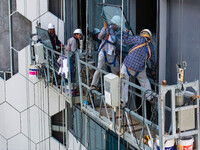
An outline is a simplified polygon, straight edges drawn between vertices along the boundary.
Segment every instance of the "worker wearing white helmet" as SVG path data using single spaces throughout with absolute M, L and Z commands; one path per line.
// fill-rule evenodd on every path
M 151 67 L 153 76 L 155 73 L 155 69 L 156 65 L 155 58 L 154 47 L 151 41 L 152 35 L 151 31 L 149 29 L 145 29 L 143 30 L 142 30 L 139 36 L 129 36 L 129 32 L 127 29 L 127 31 L 123 37 L 123 44 L 128 45 L 133 45 L 128 54 L 125 58 L 121 70 L 121 77 L 125 77 L 126 80 L 129 80 L 129 77 L 132 76 L 136 77 L 138 80 L 141 86 L 146 89 L 151 90 L 151 86 L 146 74 L 146 64 L 147 60 L 150 60 L 151 62 Z M 125 84 L 125 90 L 123 90 L 125 94 L 125 102 L 129 101 L 128 100 L 128 84 Z M 147 100 L 151 100 L 152 98 L 152 96 L 146 95 Z
M 51 42 L 54 50 L 58 51 L 60 50 L 56 49 L 56 46 L 60 46 L 59 47 L 61 46 L 61 42 L 60 41 L 55 33 L 55 26 L 51 23 L 49 23 L 48 26 L 48 30 Z
M 104 26 L 101 30 L 101 31 L 98 35 L 98 39 L 102 41 L 100 45 L 98 50 L 99 52 L 98 60 L 98 64 L 97 68 L 103 69 L 105 66 L 105 64 L 108 64 L 110 66 L 112 73 L 116 74 L 116 75 L 118 74 L 120 69 L 119 62 L 116 55 L 117 51 L 116 47 L 117 39 L 115 35 L 117 34 L 117 32 L 120 28 L 121 19 L 120 16 L 116 16 L 113 16 L 111 20 L 111 24 L 109 27 L 105 21 L 104 22 Z M 94 88 L 95 90 L 98 83 L 100 75 L 100 72 L 96 70 L 93 76 L 92 82 L 90 87 L 93 91 Z
M 75 52 L 77 50 L 78 46 L 78 42 L 81 38 L 83 34 L 81 29 L 77 28 L 79 29 L 75 29 L 73 33 L 73 37 L 69 38 L 66 45 L 65 50 L 65 55 L 67 55 L 67 51 L 70 51 Z M 73 83 L 75 82 L 74 78 L 75 80 L 75 71 L 74 67 L 76 66 L 74 66 L 75 62 L 75 58 L 73 54 L 70 58 L 70 64 L 71 78 L 71 82 Z
M 67 46 L 65 50 L 68 51 L 74 51 L 72 52 L 76 51 L 78 42 L 77 41 L 81 39 L 79 38 L 81 38 L 83 34 L 81 29 L 75 29 L 73 33 L 74 34 L 73 37 L 72 36 L 69 40 L 68 38 Z

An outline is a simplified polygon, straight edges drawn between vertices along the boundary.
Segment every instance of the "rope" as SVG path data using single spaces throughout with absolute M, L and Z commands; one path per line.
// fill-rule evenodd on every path
M 123 43 L 122 38 L 123 24 L 123 16 L 124 6 L 123 8 L 124 1 L 122 0 L 122 4 L 120 5 L 122 5 L 121 18 L 121 35 L 120 39 L 121 37 L 120 51 L 120 69 L 122 66 L 122 41 Z M 121 111 L 120 106 L 119 104 L 119 116 L 120 120 L 119 118 L 118 121 L 120 126 L 120 124 L 121 116 L 120 118 L 121 114 L 121 113 L 120 109 Z M 118 150 L 120 150 L 120 136 L 118 133 Z M 120 70 L 120 75 L 121 73 L 121 68 Z M 121 80 L 120 78 L 120 82 L 121 84 Z M 120 128 L 121 130 L 121 125 Z

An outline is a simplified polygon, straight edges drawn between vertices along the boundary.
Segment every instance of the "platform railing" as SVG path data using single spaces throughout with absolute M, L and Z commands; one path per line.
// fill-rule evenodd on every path
M 135 89 L 131 91 L 129 90 L 129 94 L 132 94 L 139 97 L 142 103 L 141 107 L 143 111 L 142 115 L 126 107 L 119 107 L 117 111 L 112 108 L 109 107 L 106 103 L 104 93 L 104 89 L 103 76 L 107 74 L 108 74 L 108 72 L 104 70 L 98 68 L 80 59 L 81 54 L 77 53 L 78 72 L 79 78 L 79 83 L 80 99 L 81 109 L 86 112 L 86 113 L 100 122 L 108 128 L 114 131 L 120 135 L 121 137 L 125 139 L 135 147 L 146 149 L 150 148 L 142 143 L 145 129 L 152 140 L 153 138 L 151 135 L 151 128 L 155 129 L 158 134 L 159 130 L 159 124 L 158 124 L 147 119 L 146 110 L 146 101 L 147 101 L 145 97 L 146 94 L 150 94 L 154 99 L 154 103 L 158 104 L 157 106 L 156 104 L 156 110 L 158 110 L 160 106 L 159 105 L 158 101 L 159 97 L 155 92 L 145 89 L 139 86 L 124 79 L 121 80 L 122 83 L 124 83 L 128 84 L 131 88 L 130 89 Z M 98 85 L 99 90 L 90 90 L 89 71 L 93 70 L 92 69 L 96 71 L 97 69 L 100 73 L 100 77 L 99 86 Z M 141 130 L 140 137 L 136 139 L 135 134 L 134 127 L 131 122 L 130 118 L 134 117 L 132 118 L 134 118 L 142 124 L 142 128 Z M 124 122 L 126 122 L 127 126 L 124 130 L 123 128 L 123 134 L 121 125 L 126 123 Z M 116 119 L 118 116 L 121 121 L 118 125 L 117 123 L 118 123 Z M 121 114 L 122 112 L 122 117 L 116 115 L 119 115 L 118 111 L 120 108 Z M 82 72 L 83 68 L 85 70 L 85 74 L 83 76 Z M 140 89 L 141 93 L 135 91 Z M 104 111 L 104 115 L 102 115 L 102 111 Z M 122 91 L 124 89 L 123 85 L 122 87 Z M 111 112 L 112 116 L 109 115 Z M 94 103 L 98 101 L 98 103 Z M 158 120 L 158 118 L 155 119 Z M 82 81 L 84 80 L 85 82 Z M 134 98 L 133 101 L 135 100 Z
M 38 68 L 38 73 L 39 73 L 38 77 L 39 79 L 44 81 L 45 83 L 50 85 L 54 87 L 57 91 L 65 96 L 72 107 L 72 89 L 71 74 L 71 70 L 70 65 L 71 65 L 70 61 L 71 57 L 73 54 L 74 53 L 70 51 L 66 51 L 65 53 L 67 53 L 64 55 L 64 47 L 61 47 L 61 52 L 58 52 L 42 43 L 40 44 L 43 44 L 43 50 L 45 59 L 45 63 L 39 64 L 37 64 L 36 59 L 36 54 L 34 49 L 34 45 L 38 42 L 32 39 L 36 34 L 32 34 L 34 35 L 31 35 L 29 41 L 30 47 L 30 51 L 31 65 L 36 65 Z M 59 67 L 63 65 L 62 62 L 63 59 L 67 59 L 68 75 L 68 76 L 66 79 L 63 75 L 59 74 L 58 73 Z M 59 66 L 57 62 L 58 58 L 60 58 L 61 62 L 61 63 Z

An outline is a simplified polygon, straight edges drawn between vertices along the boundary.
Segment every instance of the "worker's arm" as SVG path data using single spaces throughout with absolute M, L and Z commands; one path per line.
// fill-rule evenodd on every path
M 100 34 L 99 32 L 98 38 L 99 40 L 103 40 L 105 38 L 106 34 L 106 29 L 102 28 Z
M 57 46 L 61 46 L 61 43 L 57 36 L 56 37 L 56 44 Z
M 73 37 L 73 40 L 71 42 L 71 50 L 72 52 L 76 51 L 77 48 L 76 41 Z
M 138 36 L 135 36 L 129 35 L 129 30 L 128 30 L 123 34 L 122 39 L 122 41 L 123 45 L 127 45 L 127 46 L 131 45 L 135 45 L 136 43 L 136 37 Z
M 107 33 L 108 35 L 107 31 L 108 33 L 107 29 L 108 31 L 108 27 L 106 22 L 104 20 L 104 26 L 101 30 L 101 31 L 98 35 L 98 39 L 101 40 L 103 40 L 105 37 Z
M 150 57 L 151 64 L 152 74 L 154 74 L 156 70 L 156 65 L 155 54 L 154 47 L 152 43 L 149 43 L 149 45 L 151 52 L 151 59 Z

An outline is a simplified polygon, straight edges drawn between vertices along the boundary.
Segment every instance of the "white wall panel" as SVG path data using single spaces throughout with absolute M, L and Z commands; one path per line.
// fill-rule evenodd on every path
M 24 11 L 25 11 L 24 7 L 25 9 L 25 0 L 16 0 L 16 10 L 23 15 L 25 15 Z
M 66 98 L 65 97 L 61 95 L 60 98 L 60 110 L 63 110 L 65 107 L 65 100 Z
M 35 84 L 35 105 L 36 105 L 41 109 L 48 114 L 48 105 L 49 107 L 47 94 L 48 86 L 47 88 L 43 82 L 38 82 L 40 83 Z
M 55 25 L 55 29 L 56 33 L 58 36 L 59 40 L 63 43 L 64 43 L 64 22 L 56 16 L 50 12 L 48 12 L 46 13 L 40 17 L 41 25 L 42 28 L 47 29 L 49 23 L 53 23 Z M 36 28 L 35 30 L 37 20 L 36 20 L 32 22 L 32 32 L 35 33 L 36 33 Z
M 1 120 L 0 127 L 0 135 L 4 136 L 7 139 L 15 135 L 20 132 L 20 116 L 19 112 L 18 112 L 12 107 L 8 104 L 6 103 L 4 103 L 0 105 L 0 122 Z
M 27 6 L 26 6 L 28 11 L 27 12 L 27 18 L 32 21 L 37 18 L 38 15 L 39 17 L 39 10 L 38 6 L 39 8 L 38 1 L 39 0 L 27 0 Z
M 39 17 L 41 15 L 45 13 L 48 9 L 47 4 L 47 0 L 16 0 L 17 6 L 17 11 L 19 12 L 30 20 L 32 21 Z
M 55 139 L 51 137 L 50 138 L 43 141 L 37 144 L 37 150 L 44 150 L 42 149 L 47 150 L 66 150 L 64 146 L 61 144 Z M 50 145 L 50 149 L 49 147 Z
M 28 137 L 35 143 L 37 143 L 49 137 L 50 135 L 49 130 L 50 128 L 49 123 L 50 119 L 47 114 L 46 114 L 37 107 L 35 106 L 34 106 L 24 111 L 21 115 L 21 120 L 22 132 Z
M 69 132 L 68 131 L 69 139 L 69 148 L 67 149 L 72 150 L 87 150 L 73 135 Z
M 13 77 L 6 81 L 6 101 L 14 107 L 21 112 L 22 111 L 26 109 L 34 104 L 34 85 L 27 80 L 22 76 L 19 74 L 17 74 L 13 76 Z
M 27 72 L 29 68 L 30 62 L 30 47 L 29 45 L 23 49 L 22 50 L 18 52 L 18 59 L 19 73 L 20 73 L 24 76 L 27 76 L 28 74 L 28 72 Z
M 66 148 L 55 139 L 51 137 L 50 140 L 50 142 L 51 150 L 65 150 Z
M 30 59 L 30 47 L 29 45 L 23 49 L 22 50 L 18 52 L 18 59 L 19 73 L 26 77 L 29 80 L 33 83 L 35 83 L 39 81 L 38 78 L 29 76 Z
M 19 134 L 15 136 L 8 140 L 8 150 L 36 150 L 36 145 L 32 142 L 26 137 L 22 134 Z
M 59 95 L 55 92 L 54 91 L 52 88 L 49 88 L 49 108 L 50 116 L 51 116 L 59 112 L 60 108 L 59 110 L 59 104 L 60 100 Z
M 5 101 L 5 84 L 4 86 L 5 83 L 3 82 L 5 81 L 0 78 L 0 104 Z
M 7 146 L 6 139 L 1 136 L 0 137 L 0 149 L 3 150 L 7 150 Z

